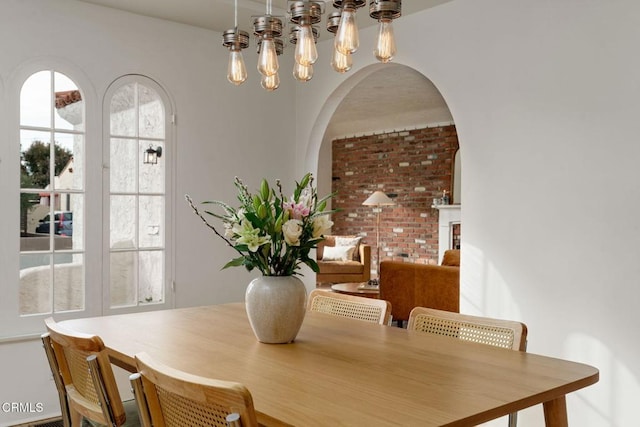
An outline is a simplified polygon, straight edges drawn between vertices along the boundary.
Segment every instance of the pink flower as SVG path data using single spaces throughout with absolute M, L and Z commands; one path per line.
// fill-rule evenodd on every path
M 302 203 L 298 203 L 290 202 L 285 204 L 285 208 L 289 213 L 290 218 L 300 220 L 308 216 L 310 212 L 310 208 Z

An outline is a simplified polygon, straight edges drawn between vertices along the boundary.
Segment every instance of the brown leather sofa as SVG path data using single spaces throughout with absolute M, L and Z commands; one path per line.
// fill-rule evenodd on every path
M 398 321 L 398 326 L 402 326 L 403 322 L 408 320 L 410 311 L 415 307 L 419 306 L 455 312 L 459 312 L 460 292 L 460 284 L 459 273 L 460 257 L 459 250 L 447 250 L 444 255 L 442 265 L 433 265 L 419 264 L 391 261 L 382 261 L 380 265 L 380 298 L 391 302 L 393 321 Z
M 352 236 L 333 236 L 329 235 L 317 246 L 317 262 L 320 270 L 316 277 L 316 283 L 337 283 L 360 282 L 365 282 L 370 279 L 371 269 L 371 246 L 359 243 L 351 259 L 345 260 L 329 260 L 323 259 L 324 249 L 327 246 L 335 247 L 336 243 L 336 237 L 354 237 Z

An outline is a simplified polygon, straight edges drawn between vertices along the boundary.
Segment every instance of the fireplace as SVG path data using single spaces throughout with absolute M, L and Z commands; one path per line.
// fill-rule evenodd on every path
M 441 263 L 445 251 L 449 249 L 460 249 L 461 227 L 461 204 L 450 204 L 448 205 L 439 205 L 432 207 L 439 210 L 438 247 L 438 261 Z

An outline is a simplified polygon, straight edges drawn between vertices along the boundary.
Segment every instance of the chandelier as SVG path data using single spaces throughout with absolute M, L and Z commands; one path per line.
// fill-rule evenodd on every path
M 313 76 L 313 67 L 318 58 L 316 45 L 319 34 L 318 26 L 324 12 L 325 1 L 301 0 L 287 0 L 287 14 L 289 26 L 288 43 L 295 45 L 293 75 L 296 80 L 302 82 L 309 81 Z M 253 34 L 256 41 L 258 57 L 258 71 L 261 77 L 261 86 L 268 91 L 275 91 L 280 85 L 278 56 L 284 52 L 283 34 L 286 29 L 281 16 L 273 16 L 272 11 L 272 0 L 267 0 L 265 14 L 253 17 Z M 339 73 L 345 73 L 352 68 L 352 56 L 359 48 L 359 36 L 356 18 L 356 10 L 366 5 L 367 0 L 333 0 L 333 6 L 336 10 L 327 17 L 326 29 L 334 35 L 334 47 L 330 66 Z M 369 16 L 379 22 L 377 39 L 373 54 L 378 60 L 384 63 L 390 62 L 396 54 L 396 46 L 392 24 L 393 20 L 401 16 L 401 0 L 369 0 Z M 238 29 L 238 0 L 235 0 L 234 28 L 227 30 L 223 33 L 223 45 L 230 51 L 227 78 L 234 85 L 241 85 L 247 78 L 247 72 L 243 57 L 242 50 L 249 47 L 250 33 Z

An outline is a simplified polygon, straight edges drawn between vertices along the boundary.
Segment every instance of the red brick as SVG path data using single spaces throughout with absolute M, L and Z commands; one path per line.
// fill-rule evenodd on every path
M 436 264 L 438 260 L 438 212 L 430 207 L 433 198 L 440 197 L 443 190 L 452 191 L 452 165 L 458 143 L 455 125 L 346 138 L 333 141 L 333 176 L 341 179 L 333 181 L 332 191 L 339 193 L 332 201 L 333 208 L 342 209 L 333 216 L 333 234 L 366 234 L 364 241 L 372 246 L 373 261 L 375 266 L 376 217 L 371 208 L 362 206 L 362 202 L 373 192 L 379 189 L 388 194 L 397 194 L 395 206 L 382 208 L 380 229 L 381 257 L 406 262 Z M 389 257 L 383 253 L 384 248 L 394 255 Z M 393 228 L 403 228 L 402 233 L 395 233 Z M 424 187 L 425 191 L 416 192 L 415 187 Z M 358 218 L 349 218 L 349 213 L 356 213 Z M 409 166 L 400 167 L 399 163 L 409 162 Z M 415 244 L 415 238 L 427 243 Z M 346 172 L 354 172 L 349 177 Z M 424 212 L 427 216 L 421 217 Z

